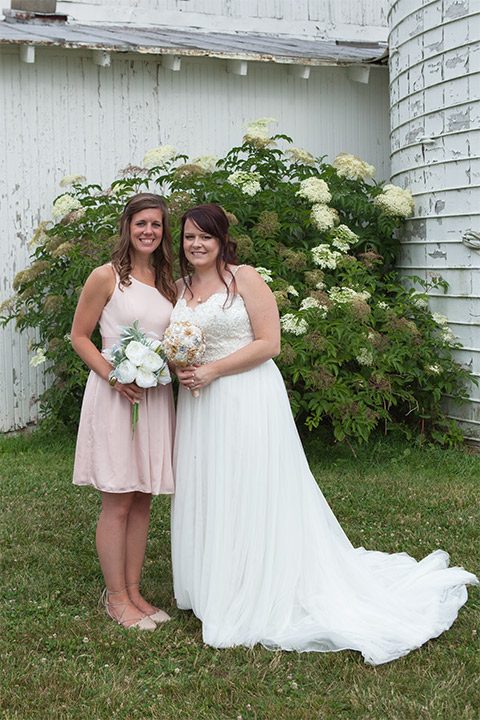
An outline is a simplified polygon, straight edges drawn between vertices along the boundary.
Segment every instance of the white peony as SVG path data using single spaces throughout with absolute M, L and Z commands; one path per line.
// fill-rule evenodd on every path
M 128 360 L 124 360 L 115 368 L 115 376 L 120 383 L 124 384 L 128 384 L 134 382 L 136 378 L 137 371 L 137 367 L 133 363 Z
M 141 368 L 148 371 L 155 372 L 161 368 L 164 363 L 163 359 L 153 350 L 149 350 L 144 356 L 141 364 Z
M 125 355 L 131 362 L 137 366 L 141 365 L 146 355 L 149 351 L 149 348 L 143 344 L 137 341 L 131 340 L 133 341 L 129 342 L 125 349 Z
M 153 372 L 142 367 L 138 367 L 137 369 L 135 381 L 138 386 L 144 388 L 148 388 L 153 387 L 157 385 L 157 379 Z

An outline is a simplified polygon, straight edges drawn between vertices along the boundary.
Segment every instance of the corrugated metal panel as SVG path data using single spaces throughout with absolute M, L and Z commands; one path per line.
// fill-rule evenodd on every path
M 313 68 L 308 82 L 294 77 L 282 66 L 253 63 L 246 78 L 226 73 L 223 63 L 209 59 L 185 58 L 179 72 L 170 72 L 150 56 L 114 55 L 110 68 L 94 66 L 88 52 L 37 48 L 35 64 L 20 63 L 16 47 L 0 49 L 0 127 L 9 150 L 0 156 L 0 209 L 3 232 L 0 241 L 4 272 L 0 292 L 0 302 L 10 296 L 13 276 L 28 263 L 27 243 L 39 221 L 47 219 L 53 198 L 61 192 L 58 183 L 66 173 L 84 174 L 90 182 L 109 183 L 124 166 L 141 163 L 145 151 L 163 143 L 172 144 L 192 157 L 206 153 L 220 156 L 241 140 L 245 122 L 262 117 L 278 118 L 277 129 L 293 137 L 296 145 L 332 159 L 341 151 L 354 153 L 376 166 L 378 180 L 389 178 L 388 145 L 388 76 L 386 68 L 372 67 L 368 85 L 349 81 L 346 67 Z M 30 396 L 37 393 L 34 368 L 29 368 L 25 341 L 10 331 L 0 331 L 0 370 L 4 397 L 0 409 L 0 427 L 2 431 L 26 424 L 34 416 L 29 407 Z M 21 393 L 25 398 L 20 407 L 13 407 Z
M 452 330 L 465 348 L 456 353 L 458 360 L 480 377 L 480 252 L 462 244 L 462 237 L 469 230 L 480 232 L 480 100 L 478 89 L 480 78 L 480 46 L 478 32 L 480 21 L 480 5 L 476 0 L 395 0 L 390 11 L 390 55 L 391 143 L 392 182 L 412 189 L 416 204 L 416 216 L 407 224 L 400 266 L 402 273 L 426 278 L 439 274 L 451 284 L 447 293 L 432 292 L 430 308 L 447 316 Z M 468 434 L 480 440 L 480 393 L 473 385 L 469 391 L 472 401 L 459 409 L 449 408 L 453 415 L 461 419 Z
M 192 55 L 209 57 L 286 63 L 299 62 L 310 65 L 335 64 L 348 64 L 358 62 L 373 62 L 384 56 L 387 47 L 386 43 L 368 42 L 344 42 L 340 40 L 311 40 L 283 35 L 244 33 L 218 33 L 155 27 L 148 28 L 121 26 L 106 26 L 50 23 L 40 24 L 0 22 L 0 43 L 27 44 L 38 46 L 58 46 L 69 48 L 105 49 L 117 52 L 133 52 L 158 54 Z

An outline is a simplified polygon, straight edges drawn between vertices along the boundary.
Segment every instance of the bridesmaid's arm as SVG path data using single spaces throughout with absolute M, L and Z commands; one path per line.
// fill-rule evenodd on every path
M 115 287 L 115 276 L 112 268 L 108 264 L 94 269 L 86 281 L 79 299 L 74 318 L 71 333 L 72 347 L 86 364 L 97 374 L 104 379 L 108 380 L 112 366 L 102 355 L 91 340 L 91 336 L 98 322 L 103 309 L 111 297 Z M 132 403 L 141 399 L 144 391 L 134 383 L 126 385 L 117 382 L 113 389 L 119 392 Z
M 255 339 L 249 344 L 224 358 L 214 362 L 196 367 L 194 373 L 197 387 L 205 386 L 221 376 L 236 374 L 251 369 L 276 356 L 280 351 L 281 344 L 279 315 L 276 300 L 269 287 L 254 268 L 247 266 L 238 269 L 235 277 L 237 286 L 237 291 L 243 298 L 252 327 Z M 188 388 L 188 377 L 185 378 L 185 384 Z M 193 371 L 187 368 L 187 376 Z

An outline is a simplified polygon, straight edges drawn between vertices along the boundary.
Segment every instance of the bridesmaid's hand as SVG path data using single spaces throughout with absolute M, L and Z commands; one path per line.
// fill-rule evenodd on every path
M 135 382 L 127 384 L 123 384 L 117 381 L 112 389 L 119 393 L 133 405 L 140 402 L 143 398 L 144 394 L 144 389 L 139 387 Z

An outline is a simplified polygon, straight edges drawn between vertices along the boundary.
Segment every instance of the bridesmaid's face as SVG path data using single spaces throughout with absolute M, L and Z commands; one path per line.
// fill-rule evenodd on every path
M 131 247 L 134 253 L 145 254 L 151 254 L 158 248 L 161 243 L 163 234 L 163 214 L 161 210 L 157 208 L 151 208 L 140 211 L 132 216 L 130 223 L 130 239 Z
M 186 258 L 194 267 L 200 267 L 204 268 L 214 264 L 218 255 L 220 248 L 220 244 L 217 238 L 205 232 L 189 219 L 187 219 L 184 226 L 183 245 Z

